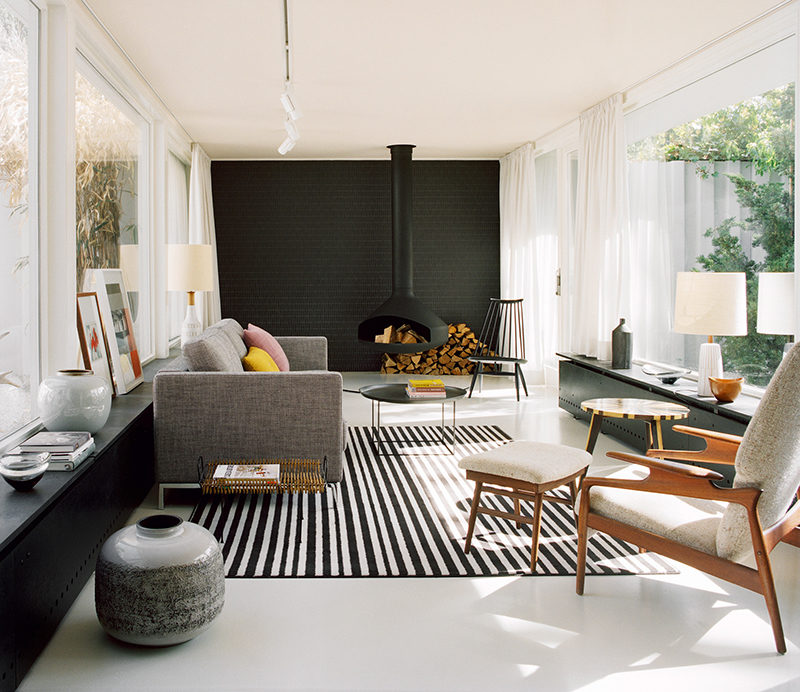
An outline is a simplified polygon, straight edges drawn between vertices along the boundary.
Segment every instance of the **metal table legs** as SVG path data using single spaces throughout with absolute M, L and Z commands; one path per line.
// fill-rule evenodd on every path
M 441 401 L 441 407 L 440 442 L 447 450 L 446 454 L 451 455 L 455 453 L 456 415 L 456 399 Z M 372 440 L 377 450 L 378 456 L 389 456 L 392 452 L 384 452 L 383 449 L 385 442 L 382 438 L 381 429 L 381 401 L 372 400 L 372 424 L 371 428 L 372 434 Z M 451 425 L 447 426 L 445 422 L 445 407 L 447 403 L 452 403 L 452 420 Z M 402 446 L 398 448 L 402 451 Z

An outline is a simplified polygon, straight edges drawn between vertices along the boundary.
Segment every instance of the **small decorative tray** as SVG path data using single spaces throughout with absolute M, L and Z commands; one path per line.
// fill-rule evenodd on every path
M 202 494 L 253 493 L 321 493 L 325 491 L 325 483 L 327 459 L 273 459 L 243 460 L 216 460 L 205 464 L 201 455 L 198 460 L 198 477 Z M 277 479 L 263 477 L 253 478 L 231 477 L 215 477 L 218 466 L 243 465 L 279 466 L 279 474 Z

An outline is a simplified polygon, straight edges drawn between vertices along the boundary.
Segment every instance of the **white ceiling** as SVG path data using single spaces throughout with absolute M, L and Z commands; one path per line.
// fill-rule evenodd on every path
M 302 139 L 285 158 L 389 158 L 384 146 L 394 143 L 416 143 L 415 158 L 496 158 L 559 127 L 590 106 L 648 76 L 776 5 L 776 0 L 289 0 L 295 99 L 304 116 L 298 123 Z M 283 1 L 276 0 L 85 0 L 121 45 L 193 139 L 199 142 L 212 158 L 279 159 L 276 149 L 284 137 L 283 112 L 278 99 L 283 87 Z

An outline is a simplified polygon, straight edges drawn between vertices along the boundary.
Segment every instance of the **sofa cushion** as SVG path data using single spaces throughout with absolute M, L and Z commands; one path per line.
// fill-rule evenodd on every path
M 243 336 L 243 328 L 237 321 L 231 318 L 225 318 L 213 325 L 223 330 L 230 339 L 240 359 L 244 357 L 247 353 L 247 348 L 244 343 Z
M 204 331 L 199 337 L 186 343 L 183 347 L 183 354 L 189 365 L 190 370 L 195 371 L 242 372 L 243 368 L 240 358 L 230 338 L 223 329 L 213 326 Z
M 266 351 L 254 346 L 249 349 L 247 354 L 242 360 L 242 364 L 245 371 L 275 372 L 279 372 L 279 369 L 272 357 Z
M 289 362 L 282 348 L 275 338 L 268 332 L 261 328 L 252 324 L 248 324 L 248 328 L 243 331 L 244 342 L 248 349 L 254 346 L 261 349 L 269 354 L 275 362 L 280 371 L 286 372 L 290 370 Z

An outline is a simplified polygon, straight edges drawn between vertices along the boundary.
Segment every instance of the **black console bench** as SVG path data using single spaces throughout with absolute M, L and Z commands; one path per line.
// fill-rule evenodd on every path
M 612 397 L 650 399 L 679 403 L 690 408 L 689 419 L 678 422 L 689 426 L 742 435 L 759 402 L 757 398 L 741 394 L 734 403 L 720 404 L 713 398 L 697 397 L 695 381 L 679 380 L 673 385 L 662 384 L 656 377 L 643 373 L 641 366 L 635 365 L 628 369 L 612 369 L 610 361 L 602 361 L 572 354 L 559 353 L 559 406 L 577 418 L 589 420 L 590 415 L 580 409 L 581 402 L 591 398 Z M 615 418 L 604 418 L 601 431 L 625 442 L 643 453 L 647 447 L 645 428 L 641 422 Z M 664 446 L 673 449 L 700 449 L 704 444 L 696 438 L 674 433 L 667 423 L 664 427 Z M 713 466 L 729 478 L 731 474 L 731 468 Z
M 97 450 L 73 472 L 48 472 L 32 491 L 23 494 L 0 480 L 0 692 L 15 690 L 94 571 L 98 551 L 107 537 L 123 526 L 133 510 L 141 503 L 154 484 L 152 376 L 164 360 L 145 367 L 145 382 L 126 395 L 114 398 L 109 420 L 102 430 L 94 435 Z

